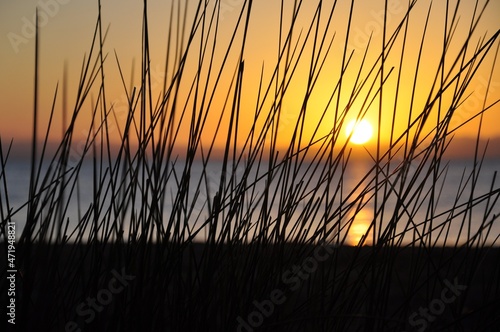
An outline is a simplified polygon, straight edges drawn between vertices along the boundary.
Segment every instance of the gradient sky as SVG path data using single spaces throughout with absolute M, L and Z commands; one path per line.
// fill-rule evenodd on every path
M 4 0 L 0 3 L 0 134 L 3 140 L 25 140 L 30 139 L 32 124 L 34 52 L 34 41 L 32 25 L 36 4 L 40 5 L 41 42 L 40 55 L 40 106 L 41 112 L 40 129 L 46 126 L 56 84 L 62 80 L 64 63 L 68 65 L 68 101 L 70 109 L 74 102 L 77 81 L 84 55 L 89 52 L 97 15 L 97 1 L 77 0 L 28 0 L 24 1 Z M 104 47 L 109 54 L 106 70 L 107 93 L 116 104 L 124 94 L 118 74 L 114 52 L 116 51 L 129 81 L 133 80 L 135 87 L 139 84 L 137 75 L 132 79 L 130 75 L 133 61 L 137 72 L 141 57 L 142 1 L 122 0 L 102 0 L 102 13 L 105 26 L 110 25 L 109 34 Z M 243 100 L 245 120 L 252 121 L 260 73 L 264 63 L 264 77 L 269 80 L 278 50 L 278 42 L 280 1 L 255 0 L 250 23 L 248 41 L 245 51 L 245 94 Z M 325 105 L 338 77 L 345 38 L 345 31 L 350 1 L 340 1 L 328 37 L 336 36 L 330 53 L 309 104 L 310 121 L 314 124 Z M 352 60 L 353 79 L 370 33 L 374 36 L 368 60 L 373 62 L 381 44 L 382 27 L 378 13 L 383 9 L 383 1 L 362 0 L 355 3 L 349 48 L 355 50 Z M 492 70 L 491 81 L 486 106 L 500 98 L 500 63 L 493 66 L 497 41 L 470 85 L 468 98 L 457 112 L 458 123 L 478 112 L 485 101 L 486 86 Z M 425 75 L 436 71 L 442 47 L 442 32 L 444 24 L 445 1 L 433 1 L 428 32 L 425 42 L 417 89 L 423 91 L 430 86 L 432 77 Z M 149 26 L 151 42 L 151 62 L 156 74 L 161 74 L 165 61 L 167 29 L 170 12 L 170 1 L 149 1 Z M 412 86 L 414 69 L 426 16 L 431 0 L 419 1 L 412 14 L 404 68 L 408 68 L 408 74 L 403 75 L 403 86 Z M 290 86 L 290 91 L 283 103 L 284 133 L 289 132 L 298 115 L 306 81 L 304 73 L 308 70 L 308 60 L 297 68 L 299 74 Z M 471 52 L 482 37 L 487 39 L 499 30 L 500 1 L 492 1 L 471 40 Z M 243 0 L 224 0 L 218 45 L 227 45 L 242 4 Z M 464 41 L 474 9 L 474 1 L 467 1 L 459 7 L 460 20 L 455 32 L 454 41 L 450 46 L 450 53 L 455 54 Z M 500 105 L 496 104 L 486 113 L 481 130 L 482 138 L 496 138 L 500 136 Z M 403 17 L 407 1 L 389 0 L 388 32 L 392 32 Z M 400 91 L 401 104 L 396 125 L 397 134 L 406 128 L 410 96 L 409 89 Z M 305 1 L 298 23 L 306 29 L 315 11 L 317 1 Z M 226 73 L 215 103 L 220 106 L 225 98 L 224 87 L 228 85 L 235 68 L 234 64 Z M 474 137 L 477 133 L 478 121 L 473 121 L 458 132 L 459 137 Z M 59 97 L 54 120 L 55 134 L 61 134 L 61 101 Z M 393 110 L 384 115 L 381 131 L 386 140 Z M 366 118 L 376 124 L 378 102 L 368 109 Z M 399 57 L 388 55 L 387 68 L 399 66 Z M 328 133 L 333 121 L 323 120 L 319 134 Z M 422 92 L 414 101 L 415 108 L 424 103 L 426 94 Z M 191 1 L 188 16 L 193 16 L 197 1 Z M 386 94 L 389 108 L 393 99 L 389 88 Z M 288 18 L 294 1 L 286 1 Z M 324 20 L 332 1 L 325 1 Z M 395 85 L 396 75 L 388 79 L 387 86 Z M 215 53 L 215 61 L 221 61 L 223 52 Z M 216 128 L 214 121 L 208 124 L 206 128 Z M 228 60 L 236 65 L 236 56 Z M 314 126 L 307 130 L 312 135 Z M 300 39 L 298 32 L 293 38 Z M 284 134 L 283 145 L 287 141 Z

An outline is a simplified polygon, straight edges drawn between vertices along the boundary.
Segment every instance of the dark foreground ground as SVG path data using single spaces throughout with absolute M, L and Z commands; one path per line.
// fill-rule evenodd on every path
M 248 245 L 166 244 L 143 245 L 136 243 L 104 245 L 33 245 L 17 247 L 16 304 L 16 326 L 18 331 L 500 331 L 500 248 L 436 248 L 344 247 L 292 245 Z M 5 303 L 9 283 L 4 268 L 1 293 Z M 2 257 L 6 257 L 6 246 L 1 244 Z

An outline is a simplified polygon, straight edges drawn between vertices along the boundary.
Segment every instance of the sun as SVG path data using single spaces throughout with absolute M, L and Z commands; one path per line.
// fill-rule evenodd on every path
M 363 119 L 359 121 L 353 120 L 349 122 L 346 128 L 346 136 L 349 137 L 350 135 L 350 141 L 355 144 L 363 144 L 369 141 L 373 134 L 373 127 L 367 120 Z

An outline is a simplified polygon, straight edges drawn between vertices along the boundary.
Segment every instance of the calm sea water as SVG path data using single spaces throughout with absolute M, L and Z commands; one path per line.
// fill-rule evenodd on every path
M 327 178 L 321 175 L 321 169 L 307 168 L 310 164 L 303 165 L 295 176 L 285 179 L 279 177 L 281 169 L 277 169 L 276 175 L 269 187 L 271 193 L 278 193 L 273 201 L 269 201 L 270 218 L 269 223 L 273 223 L 280 214 L 292 224 L 299 219 L 303 222 L 301 229 L 290 227 L 289 232 L 295 234 L 299 232 L 312 233 L 320 225 L 336 225 L 339 234 L 345 237 L 348 244 L 356 244 L 364 234 L 368 233 L 366 243 L 371 244 L 374 229 L 369 227 L 376 213 L 378 222 L 384 230 L 392 218 L 399 200 L 405 202 L 399 209 L 400 213 L 391 223 L 396 226 L 393 234 L 401 234 L 406 229 L 418 229 L 418 232 L 405 232 L 404 242 L 418 240 L 419 235 L 428 232 L 421 223 L 430 218 L 430 210 L 434 210 L 432 242 L 453 244 L 457 241 L 462 243 L 475 234 L 481 233 L 481 239 L 494 244 L 500 233 L 500 219 L 495 220 L 494 215 L 500 215 L 500 201 L 494 201 L 495 195 L 490 201 L 476 202 L 491 191 L 494 173 L 500 170 L 500 160 L 486 160 L 477 179 L 471 179 L 472 161 L 452 160 L 435 182 L 432 177 L 425 181 L 422 173 L 413 184 L 407 184 L 408 196 L 403 198 L 398 194 L 400 183 L 394 175 L 387 176 L 384 171 L 379 173 L 379 183 L 384 183 L 384 179 L 389 179 L 385 187 L 375 191 L 374 173 L 363 181 L 363 177 L 374 165 L 364 162 L 351 163 L 341 178 L 338 171 L 332 173 L 331 182 L 319 181 Z M 7 198 L 17 226 L 17 236 L 19 237 L 26 223 L 27 208 L 22 206 L 28 201 L 30 166 L 26 161 L 10 161 L 5 169 L 8 197 L 0 190 L 2 207 L 5 212 Z M 205 171 L 207 175 L 198 194 L 194 188 L 202 173 L 202 165 L 196 162 L 191 169 L 191 185 L 188 198 L 194 207 L 190 227 L 195 230 L 208 216 L 206 197 L 213 198 L 218 188 L 222 166 L 220 162 L 211 162 Z M 69 195 L 71 187 L 68 187 L 65 199 L 68 203 L 64 220 L 69 220 L 68 233 L 78 228 L 78 222 L 91 208 L 94 194 L 92 168 L 90 164 L 82 167 L 78 177 L 78 186 L 73 187 L 73 194 Z M 172 176 L 167 187 L 167 193 L 163 208 L 165 224 L 172 213 L 172 204 L 177 190 L 176 179 Z M 267 181 L 265 176 L 247 190 L 247 197 L 262 197 Z M 292 196 L 296 198 L 295 211 L 284 217 L 280 209 Z M 258 218 L 262 201 L 247 199 L 246 205 L 249 209 L 255 207 L 253 218 Z M 265 174 L 266 165 L 250 174 L 253 179 Z M 152 204 L 136 197 L 134 201 L 138 211 L 142 204 Z M 125 216 L 123 226 L 126 233 L 129 226 L 130 210 Z M 491 228 L 480 230 L 483 220 L 491 223 Z M 240 179 L 244 168 L 237 168 L 235 173 Z M 111 200 L 108 196 L 103 202 L 105 211 Z M 204 241 L 205 233 L 201 231 L 196 240 Z M 492 187 L 497 190 L 500 186 L 500 180 L 496 180 Z M 181 165 L 176 167 L 177 178 L 181 173 Z M 329 207 L 324 200 L 328 197 L 333 202 Z M 423 188 L 419 195 L 416 189 L 421 184 Z M 310 204 L 316 202 L 319 206 L 311 208 Z M 467 207 L 467 202 L 474 203 L 474 207 Z M 410 175 L 414 174 L 416 167 L 412 167 Z M 432 186 L 436 195 L 431 197 Z M 384 188 L 388 199 L 384 200 Z M 106 217 L 102 212 L 100 219 Z M 336 191 L 336 198 L 331 199 Z

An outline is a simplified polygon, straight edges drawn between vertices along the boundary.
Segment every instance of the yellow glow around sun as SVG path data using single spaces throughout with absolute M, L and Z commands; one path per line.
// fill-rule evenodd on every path
M 367 120 L 363 119 L 359 121 L 353 120 L 348 123 L 346 129 L 346 136 L 349 137 L 351 142 L 357 144 L 363 144 L 369 141 L 373 134 L 373 127 Z

